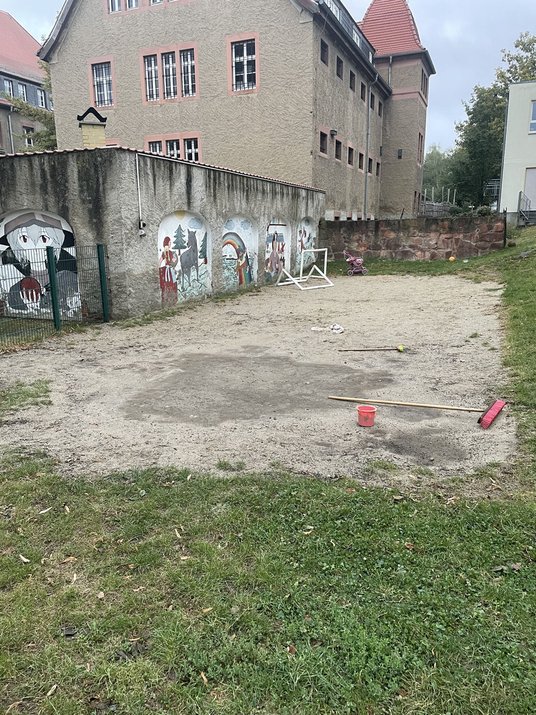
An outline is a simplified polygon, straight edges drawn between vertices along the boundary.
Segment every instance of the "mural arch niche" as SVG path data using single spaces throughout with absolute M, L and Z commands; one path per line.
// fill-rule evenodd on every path
M 297 248 L 296 255 L 295 272 L 299 274 L 301 265 L 302 255 L 307 249 L 313 249 L 317 248 L 317 231 L 315 223 L 312 218 L 306 217 L 298 224 L 297 235 Z M 314 254 L 310 253 L 305 253 L 303 260 L 303 266 L 304 270 L 312 265 L 315 261 Z
M 74 233 L 68 222 L 58 215 L 29 209 L 6 213 L 0 217 L 0 311 L 5 315 L 21 315 L 38 318 L 51 318 L 52 308 L 47 258 L 47 247 L 53 247 L 56 260 L 56 276 L 60 309 L 62 317 L 75 319 L 81 317 L 81 300 L 78 276 Z
M 257 281 L 258 251 L 258 234 L 250 220 L 241 216 L 233 216 L 225 223 L 223 231 L 222 254 L 222 264 L 223 287 L 225 291 L 233 291 L 245 288 Z
M 269 225 L 266 232 L 265 255 L 265 279 L 266 283 L 275 283 L 277 280 L 283 268 L 290 269 L 291 244 L 290 243 L 290 231 L 289 227 L 284 221 L 274 220 Z
M 159 274 L 163 306 L 167 306 L 212 293 L 211 270 L 211 243 L 207 224 L 201 216 L 188 212 L 178 211 L 167 216 L 161 221 L 158 234 Z

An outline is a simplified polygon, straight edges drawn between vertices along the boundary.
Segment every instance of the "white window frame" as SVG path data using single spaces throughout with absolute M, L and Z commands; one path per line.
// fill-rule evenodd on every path
M 164 3 L 163 2 L 163 0 L 150 0 L 150 5 L 152 6 L 156 5 Z
M 338 5 L 333 1 L 335 0 L 324 0 L 324 4 L 325 4 L 329 7 L 331 11 L 340 22 L 340 9 Z
M 146 102 L 154 102 L 159 101 L 160 96 L 159 87 L 159 79 L 158 58 L 158 54 L 144 55 L 144 70 L 145 88 Z
M 184 158 L 188 161 L 199 162 L 199 137 L 190 137 L 184 139 Z
M 149 153 L 155 154 L 158 155 L 162 155 L 162 141 L 160 140 L 154 140 L 156 141 L 152 141 L 148 142 L 148 149 Z
M 176 99 L 178 90 L 177 85 L 177 74 L 176 51 L 170 51 L 161 54 L 162 75 L 163 97 L 165 99 Z
M 92 73 L 95 105 L 99 107 L 113 105 L 113 83 L 112 66 L 110 61 L 106 61 L 92 64 Z M 98 73 L 101 68 L 100 77 Z
M 14 95 L 14 88 L 13 81 L 9 79 L 4 79 L 4 93 L 11 97 L 15 96 Z
M 120 12 L 122 8 L 121 5 L 121 0 L 108 0 L 108 6 L 110 15 L 111 14 L 118 12 Z
M 232 91 L 237 93 L 245 91 L 251 91 L 257 89 L 257 42 L 255 37 L 249 39 L 233 42 L 231 44 L 232 82 Z M 253 42 L 254 54 L 248 53 L 248 46 Z M 247 77 L 254 75 L 254 81 L 250 82 Z M 249 63 L 253 63 L 253 72 L 250 71 Z M 242 71 L 238 73 L 237 69 L 242 64 Z M 237 78 L 240 76 L 244 77 L 240 82 Z
M 536 133 L 536 100 L 531 101 L 531 120 L 529 124 L 529 133 Z
M 126 9 L 128 10 L 137 9 L 139 6 L 139 0 L 127 0 Z
M 24 84 L 19 82 L 18 85 L 18 97 L 24 101 L 25 102 L 27 102 L 27 86 Z
M 35 146 L 34 145 L 34 141 L 33 136 L 35 132 L 34 128 L 30 127 L 23 126 L 23 131 L 24 135 L 25 145 L 27 148 Z
M 179 138 L 175 139 L 167 139 L 165 143 L 166 149 L 166 156 L 172 158 L 177 159 L 181 159 L 181 154 L 180 139 Z
M 194 48 L 180 50 L 181 82 L 181 92 L 183 97 L 192 97 L 196 95 L 197 88 L 196 83 L 196 73 L 195 50 Z
M 42 108 L 46 109 L 46 95 L 45 91 L 39 88 L 37 90 L 37 95 L 38 105 L 41 109 Z

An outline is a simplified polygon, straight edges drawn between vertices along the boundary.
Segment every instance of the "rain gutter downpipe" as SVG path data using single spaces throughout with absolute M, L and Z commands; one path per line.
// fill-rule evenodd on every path
M 364 172 L 364 195 L 363 220 L 368 220 L 368 201 L 369 187 L 368 183 L 369 179 L 369 173 L 368 169 L 369 163 L 370 141 L 371 125 L 371 99 L 372 89 L 377 82 L 380 74 L 376 71 L 376 76 L 373 82 L 368 85 L 367 102 L 367 114 L 366 137 L 366 146 Z
M 13 131 L 12 123 L 11 114 L 14 110 L 13 111 L 13 107 L 11 104 L 10 109 L 10 110 L 8 114 L 8 128 L 9 138 L 11 149 L 11 154 L 15 154 L 14 138 Z

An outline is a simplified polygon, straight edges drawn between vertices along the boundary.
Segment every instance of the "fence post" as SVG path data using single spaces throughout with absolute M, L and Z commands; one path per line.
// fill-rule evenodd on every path
M 52 310 L 55 329 L 59 331 L 62 327 L 58 292 L 56 259 L 54 249 L 52 246 L 47 246 L 46 250 L 47 258 L 47 264 Z
M 103 321 L 106 323 L 110 322 L 110 310 L 108 292 L 108 287 L 106 271 L 106 264 L 105 253 L 103 244 L 97 244 L 97 250 L 99 270 L 100 284 L 102 309 L 103 311 Z

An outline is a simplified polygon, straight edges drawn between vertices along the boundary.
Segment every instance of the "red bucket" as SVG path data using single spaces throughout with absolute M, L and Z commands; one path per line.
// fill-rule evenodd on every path
M 375 421 L 375 417 L 377 409 L 373 406 L 360 405 L 357 408 L 358 425 L 364 427 L 370 427 L 374 426 Z

